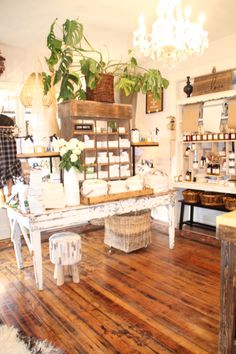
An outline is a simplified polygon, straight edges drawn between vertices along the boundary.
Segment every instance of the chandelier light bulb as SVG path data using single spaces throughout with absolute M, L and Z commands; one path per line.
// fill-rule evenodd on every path
M 157 20 L 152 24 L 152 33 L 147 33 L 143 14 L 140 15 L 139 20 L 139 27 L 133 34 L 133 42 L 136 54 L 140 54 L 154 58 L 159 61 L 163 61 L 165 66 L 173 67 L 177 61 L 183 60 L 194 54 L 202 54 L 208 45 L 208 35 L 207 31 L 203 30 L 203 24 L 205 20 L 205 16 L 201 13 L 197 23 L 193 23 L 190 21 L 191 9 L 188 5 L 183 12 L 182 7 L 182 0 L 159 0 L 157 7 Z
M 184 10 L 186 20 L 189 20 L 191 15 L 192 11 L 190 6 L 188 6 L 185 8 L 185 12 Z
M 198 21 L 199 25 L 203 26 L 203 25 L 205 21 L 205 16 L 202 12 L 199 16 Z

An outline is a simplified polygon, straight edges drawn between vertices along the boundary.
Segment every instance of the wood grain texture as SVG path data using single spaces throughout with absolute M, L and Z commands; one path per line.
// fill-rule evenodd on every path
M 53 278 L 53 266 L 49 260 L 48 242 L 43 242 L 43 258 L 45 273 L 45 290 L 40 292 L 35 287 L 32 260 L 24 247 L 25 263 L 27 267 L 20 271 L 16 267 L 13 248 L 6 247 L 0 248 L 0 320 L 9 325 L 15 325 L 25 334 L 49 340 L 55 345 L 65 350 L 68 354 L 89 353 L 194 353 L 217 353 L 219 322 L 219 277 L 220 249 L 181 238 L 177 239 L 175 248 L 171 251 L 168 247 L 168 238 L 156 229 L 152 231 L 153 243 L 147 248 L 128 254 L 115 250 L 110 255 L 103 241 L 104 233 L 101 229 L 82 234 L 82 258 L 80 272 L 81 283 L 66 282 L 62 287 L 57 287 Z
M 70 118 L 77 117 L 83 118 L 104 119 L 112 118 L 117 119 L 132 119 L 132 105 L 124 104 L 109 103 L 89 101 L 77 100 L 73 100 L 65 102 L 58 104 L 58 114 L 60 119 L 67 118 L 72 117 Z
M 125 199 L 142 196 L 146 196 L 154 194 L 153 189 L 149 188 L 145 188 L 141 190 L 131 191 L 129 191 L 121 193 L 105 195 L 93 197 L 89 197 L 83 196 L 81 194 L 80 200 L 82 205 L 83 204 L 88 205 L 100 203 Z

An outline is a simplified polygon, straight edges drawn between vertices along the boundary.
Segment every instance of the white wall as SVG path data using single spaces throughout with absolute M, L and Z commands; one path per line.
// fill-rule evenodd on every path
M 159 113 L 145 114 L 145 95 L 139 95 L 136 119 L 136 126 L 142 133 L 153 129 L 157 126 L 160 130 L 159 134 L 160 140 L 160 147 L 153 149 L 145 148 L 144 154 L 144 158 L 154 158 L 155 166 L 166 171 L 169 175 L 171 181 L 173 181 L 173 177 L 176 173 L 175 166 L 176 159 L 179 158 L 175 154 L 175 143 L 169 138 L 173 138 L 167 128 L 168 120 L 165 118 L 170 115 L 176 116 L 176 100 L 187 96 L 181 91 L 187 76 L 193 77 L 211 73 L 213 66 L 215 66 L 217 71 L 219 71 L 236 68 L 236 46 L 233 44 L 236 43 L 236 32 L 235 34 L 214 42 L 210 43 L 209 48 L 204 52 L 203 56 L 196 56 L 191 58 L 187 61 L 180 63 L 173 71 L 161 70 L 163 76 L 170 80 L 169 88 L 164 93 L 164 111 Z M 200 211 L 195 215 L 199 215 L 199 221 L 205 222 L 207 217 L 207 222 L 214 224 L 215 222 L 215 214 L 211 212 L 204 217 Z M 166 214 L 161 210 L 157 217 L 163 220 L 167 220 Z M 153 61 L 148 63 L 153 67 Z

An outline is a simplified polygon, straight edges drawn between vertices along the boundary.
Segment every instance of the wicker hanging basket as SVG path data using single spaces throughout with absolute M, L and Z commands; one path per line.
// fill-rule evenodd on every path
M 102 102 L 114 103 L 114 76 L 111 74 L 102 74 L 100 79 L 95 89 L 93 90 L 92 90 L 88 87 L 86 87 L 86 96 L 87 100 L 97 101 Z
M 138 212 L 112 216 L 105 219 L 105 234 L 104 243 L 111 247 L 121 250 L 127 253 L 131 252 L 138 249 L 145 247 L 151 243 L 151 214 L 149 210 L 144 210 Z
M 43 84 L 42 79 L 42 74 L 40 73 L 32 73 L 28 78 L 24 84 L 22 89 L 20 93 L 20 100 L 23 106 L 26 107 L 32 107 L 34 98 L 36 94 L 37 95 L 40 94 L 41 96 L 42 101 L 42 105 L 48 107 L 52 104 L 53 100 L 53 94 L 51 90 L 45 95 L 44 92 Z

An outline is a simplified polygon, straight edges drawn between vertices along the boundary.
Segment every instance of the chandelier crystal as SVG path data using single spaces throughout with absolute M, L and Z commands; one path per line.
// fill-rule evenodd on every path
M 182 6 L 182 0 L 159 0 L 157 11 L 157 19 L 152 26 L 152 32 L 149 34 L 147 33 L 143 14 L 140 15 L 139 20 L 139 28 L 133 32 L 133 44 L 136 52 L 141 54 L 163 62 L 165 66 L 173 66 L 175 62 L 184 60 L 194 54 L 201 55 L 208 46 L 208 32 L 203 29 L 203 24 L 205 19 L 203 14 L 199 15 L 198 23 L 194 23 L 190 22 L 191 8 L 187 6 L 183 15 Z

